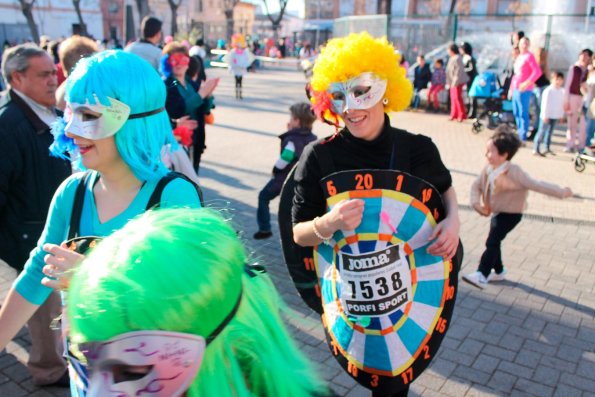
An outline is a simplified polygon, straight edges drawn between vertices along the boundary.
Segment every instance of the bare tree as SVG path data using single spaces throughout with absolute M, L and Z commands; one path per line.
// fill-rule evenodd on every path
M 387 37 L 391 38 L 391 22 L 392 0 L 378 0 L 377 5 L 377 14 L 382 15 L 386 15 L 387 17 Z
M 136 2 L 137 8 L 139 15 L 139 20 L 142 20 L 146 16 L 150 14 L 149 0 L 135 0 Z
M 532 7 L 531 3 L 530 2 L 528 3 L 516 0 L 509 4 L 508 8 L 506 9 L 507 13 L 512 13 L 516 15 L 523 14 L 525 14 L 531 11 Z
M 81 9 L 81 0 L 72 0 L 73 5 L 79 21 L 80 29 L 80 34 L 84 36 L 88 36 L 87 28 L 82 16 Z
M 353 15 L 365 15 L 366 13 L 366 1 L 364 0 L 355 0 L 354 4 Z
M 272 25 L 273 32 L 273 36 L 275 43 L 278 39 L 278 31 L 281 22 L 283 18 L 286 7 L 288 3 L 288 0 L 278 0 L 279 4 L 279 11 L 278 16 L 274 17 L 269 10 L 269 8 L 267 0 L 262 0 L 264 4 L 266 12 L 267 18 L 271 21 Z
M 177 33 L 177 11 L 182 1 L 183 0 L 168 0 L 168 3 L 170 7 L 171 13 L 171 36 L 174 37 Z
M 224 13 L 226 20 L 226 40 L 228 43 L 231 41 L 231 37 L 233 33 L 234 24 L 233 17 L 233 12 L 234 8 L 239 2 L 239 0 L 222 0 Z
M 517 0 L 510 3 L 505 13 L 513 14 L 512 23 L 513 30 L 516 30 L 516 17 L 521 16 L 530 12 L 531 10 L 531 4 L 522 2 Z
M 439 16 L 441 12 L 441 0 L 430 0 L 426 5 L 426 7 L 430 14 L 434 16 Z
M 33 7 L 36 0 L 19 0 L 20 6 L 21 6 L 21 10 L 24 16 L 25 17 L 31 33 L 32 39 L 34 42 L 39 43 L 40 39 L 39 33 L 32 13 Z
M 378 0 L 377 5 L 377 13 L 380 14 L 385 14 L 389 15 L 391 14 L 392 4 L 392 0 Z

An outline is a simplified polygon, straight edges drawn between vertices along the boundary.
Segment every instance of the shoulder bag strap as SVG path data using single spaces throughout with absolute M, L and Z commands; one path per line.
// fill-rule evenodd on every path
M 189 178 L 183 174 L 176 172 L 171 171 L 159 180 L 152 194 L 149 199 L 146 210 L 155 209 L 160 207 L 162 193 L 166 186 L 173 180 L 179 178 L 183 179 L 192 184 L 195 188 L 199 197 L 200 202 L 202 207 L 204 206 L 203 195 L 201 188 Z
M 78 236 L 79 233 L 80 223 L 84 201 L 84 197 L 87 184 L 91 174 L 91 171 L 86 171 L 84 175 L 82 176 L 76 189 L 72 208 L 69 228 L 68 235 L 68 240 Z

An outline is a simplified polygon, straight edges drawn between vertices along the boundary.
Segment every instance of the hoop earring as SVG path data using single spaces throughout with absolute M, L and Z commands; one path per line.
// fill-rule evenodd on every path
M 386 106 L 389 102 L 388 98 L 384 98 L 382 101 L 383 105 L 384 105 Z

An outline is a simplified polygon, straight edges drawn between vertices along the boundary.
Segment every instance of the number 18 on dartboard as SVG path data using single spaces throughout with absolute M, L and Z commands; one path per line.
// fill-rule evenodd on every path
M 381 250 L 359 254 L 340 253 L 340 282 L 341 288 L 340 299 L 346 313 L 352 315 L 374 317 L 391 314 L 408 303 L 411 298 L 411 275 L 402 244 L 388 246 Z

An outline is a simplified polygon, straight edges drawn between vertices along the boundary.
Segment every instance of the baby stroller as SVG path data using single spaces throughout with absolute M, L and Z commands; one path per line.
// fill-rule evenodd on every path
M 585 150 L 581 152 L 577 153 L 574 159 L 574 166 L 575 170 L 579 172 L 583 172 L 586 168 L 586 164 L 589 162 L 595 164 L 595 155 L 594 151 L 595 147 L 585 148 Z
M 512 115 L 512 105 L 510 101 L 505 100 L 498 78 L 494 72 L 486 71 L 475 78 L 468 93 L 469 96 L 483 101 L 483 110 L 474 121 L 472 127 L 472 132 L 479 133 L 483 128 L 481 120 L 487 117 L 489 129 L 494 129 L 498 125 L 504 123 L 514 123 L 514 119 Z

